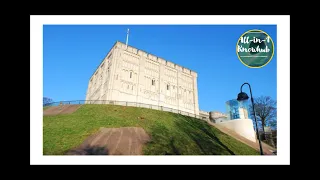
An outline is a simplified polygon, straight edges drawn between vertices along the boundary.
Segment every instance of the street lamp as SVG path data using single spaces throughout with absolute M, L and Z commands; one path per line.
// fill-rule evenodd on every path
M 259 134 L 257 122 L 256 115 L 254 107 L 254 103 L 252 95 L 251 87 L 249 83 L 245 83 L 241 85 L 240 92 L 238 95 L 238 96 L 237 100 L 240 101 L 248 100 L 249 99 L 248 95 L 244 92 L 242 92 L 242 89 L 243 85 L 247 84 L 249 86 L 251 99 L 252 106 L 255 120 L 256 131 L 258 140 L 259 142 L 260 150 L 260 154 L 263 155 L 264 155 L 260 139 Z

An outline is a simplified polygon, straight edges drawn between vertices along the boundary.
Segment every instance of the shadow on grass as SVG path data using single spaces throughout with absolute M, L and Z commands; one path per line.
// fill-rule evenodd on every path
M 171 137 L 170 141 L 169 145 L 170 143 L 170 148 L 171 148 L 173 153 L 167 152 L 166 151 L 165 155 L 181 155 L 180 151 L 179 150 L 174 144 L 174 138 Z
M 181 118 L 181 116 L 176 115 L 176 118 L 180 118 L 182 120 L 179 120 L 175 122 L 176 126 L 181 130 L 183 131 L 185 135 L 191 138 L 197 145 L 201 151 L 202 154 L 210 155 L 222 155 L 226 154 L 235 155 L 235 153 L 231 150 L 224 144 L 221 141 L 216 135 L 211 128 L 211 127 L 206 124 L 206 122 L 203 122 L 199 120 L 186 116 L 182 119 Z
M 108 149 L 106 147 L 92 146 L 87 146 L 83 148 L 78 148 L 71 150 L 70 151 L 65 154 L 67 155 L 108 155 L 109 153 Z
M 144 149 L 144 154 L 147 155 L 181 155 L 181 150 L 178 146 L 177 148 L 176 142 L 177 142 L 171 130 L 170 132 L 168 129 L 165 125 L 159 124 L 155 124 L 149 129 L 151 129 L 150 134 L 151 132 L 151 141 L 148 142 L 146 147 Z
M 168 124 L 161 122 L 157 122 L 150 128 L 149 133 L 151 133 L 152 139 L 144 149 L 144 154 L 149 155 L 235 155 L 235 153 L 225 144 L 223 142 L 217 134 L 214 129 L 203 121 L 186 116 L 182 116 L 177 114 L 173 114 L 175 117 L 172 123 Z M 222 138 L 226 136 L 222 136 Z

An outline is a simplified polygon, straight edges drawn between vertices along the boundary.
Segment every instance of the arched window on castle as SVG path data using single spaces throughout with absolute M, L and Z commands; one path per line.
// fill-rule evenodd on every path
M 170 88 L 170 85 L 168 83 L 167 85 L 167 90 L 171 89 Z
M 152 84 L 154 87 L 155 83 L 155 80 L 153 78 L 152 80 Z
M 130 72 L 130 78 L 132 78 L 132 72 Z

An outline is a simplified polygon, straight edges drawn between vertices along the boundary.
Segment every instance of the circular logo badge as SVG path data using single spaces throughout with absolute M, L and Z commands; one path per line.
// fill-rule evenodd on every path
M 237 43 L 236 52 L 239 59 L 245 66 L 252 68 L 260 68 L 267 65 L 271 60 L 273 56 L 274 52 L 274 44 L 272 38 L 265 32 L 261 30 L 250 30 L 241 35 Z

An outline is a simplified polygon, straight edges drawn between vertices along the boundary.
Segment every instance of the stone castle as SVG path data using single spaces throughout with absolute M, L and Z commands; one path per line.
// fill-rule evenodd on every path
M 136 102 L 171 108 L 175 109 L 179 111 L 184 111 L 192 114 L 199 115 L 198 93 L 197 82 L 197 73 L 186 68 L 141 50 L 117 41 L 113 46 L 107 55 L 95 71 L 89 81 L 88 87 L 86 95 L 86 100 L 102 100 L 119 101 Z

